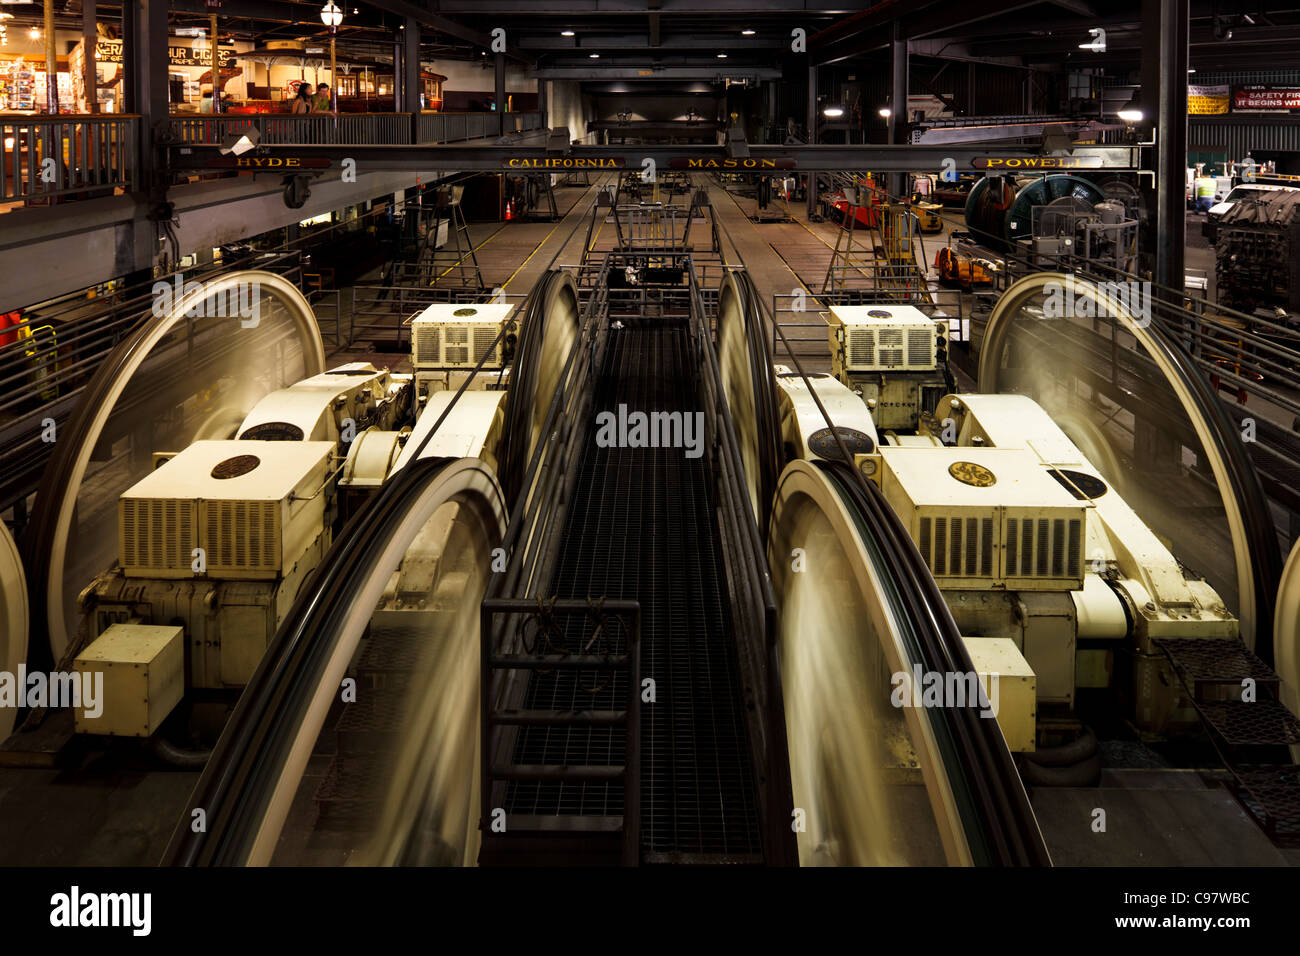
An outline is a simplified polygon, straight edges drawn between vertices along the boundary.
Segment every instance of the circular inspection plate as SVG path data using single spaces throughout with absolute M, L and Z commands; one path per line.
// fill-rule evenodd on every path
M 472 316 L 477 314 L 477 309 L 471 308 L 462 308 L 454 311 L 453 315 L 457 317 L 465 317 Z
M 819 457 L 830 460 L 842 460 L 840 448 L 830 428 L 823 428 L 813 433 L 808 440 L 808 449 Z M 847 427 L 841 426 L 835 429 L 850 455 L 871 453 L 875 448 L 874 443 L 870 436 L 861 431 Z
M 1067 469 L 1050 469 L 1049 474 L 1078 500 L 1091 500 L 1099 498 L 1105 494 L 1109 489 L 1105 482 L 1099 478 L 1089 474 Z
M 224 460 L 215 465 L 211 471 L 211 477 L 218 479 L 228 479 L 238 477 L 249 473 L 260 465 L 260 458 L 254 455 L 239 455 Z
M 976 487 L 992 487 L 996 482 L 996 478 L 992 471 L 982 465 L 967 461 L 958 461 L 950 465 L 948 470 L 950 475 L 957 480 L 965 484 Z
M 297 441 L 301 441 L 305 437 L 302 428 L 292 423 L 276 421 L 259 423 L 249 428 L 240 436 L 241 440 Z

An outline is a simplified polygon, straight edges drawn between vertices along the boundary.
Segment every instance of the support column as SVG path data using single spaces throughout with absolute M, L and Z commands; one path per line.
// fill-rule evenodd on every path
M 895 19 L 893 29 L 891 67 L 891 113 L 889 127 L 889 142 L 893 144 L 906 144 L 908 126 L 907 103 L 909 79 L 909 59 L 908 40 L 903 36 L 901 22 Z M 901 172 L 889 176 L 890 192 L 897 197 L 905 197 L 907 173 Z
M 46 112 L 56 115 L 59 111 L 57 80 L 57 58 L 54 10 L 54 0 L 44 0 L 44 39 L 46 70 Z
M 140 114 L 137 153 L 141 192 L 150 194 L 150 203 L 161 200 L 161 191 L 164 185 L 159 178 L 159 158 L 154 151 L 154 125 L 169 120 L 168 53 L 168 0 L 138 0 L 124 7 L 124 84 L 126 95 L 126 111 Z
M 401 99 L 395 99 L 395 110 L 410 113 L 411 121 L 411 143 L 421 143 L 420 118 L 421 106 L 420 97 L 423 87 L 420 77 L 420 49 L 421 29 L 420 22 L 408 16 L 401 34 L 400 51 Z M 398 93 L 395 86 L 395 97 Z
M 817 68 L 815 64 L 810 64 L 808 68 L 807 93 L 806 141 L 810 144 L 816 143 L 817 113 Z M 817 205 L 817 183 L 816 172 L 810 170 L 807 174 L 807 205 L 806 209 L 807 217 L 811 221 L 816 213 Z
M 393 42 L 393 80 L 394 102 L 394 112 L 406 112 L 405 106 L 403 78 L 402 55 L 403 46 L 400 38 Z M 376 80 L 376 89 L 378 85 Z
M 420 97 L 423 87 L 420 77 L 421 70 L 420 55 L 421 24 L 413 18 L 407 17 L 405 24 L 402 61 L 403 75 L 403 93 L 405 100 L 404 111 L 418 113 L 421 109 Z
M 1188 136 L 1187 127 L 1187 79 L 1189 28 L 1189 0 L 1144 0 L 1142 8 L 1144 37 L 1141 94 L 1140 101 L 1145 115 L 1140 125 L 1143 130 L 1155 129 L 1154 163 L 1145 165 L 1156 170 L 1155 189 L 1154 281 L 1182 292 L 1185 281 L 1185 172 Z
M 92 114 L 98 113 L 97 74 L 97 30 L 96 26 L 97 18 L 96 0 L 82 0 L 83 64 L 83 85 L 85 89 L 87 102 L 87 111 Z
M 221 89 L 218 24 L 217 14 L 215 12 L 210 15 L 209 22 L 210 46 L 210 56 L 212 76 L 212 111 L 214 115 L 221 113 L 220 93 Z M 333 79 L 331 75 L 331 92 L 333 87 Z
M 494 72 L 495 110 L 498 115 L 499 133 L 503 134 L 505 130 L 506 94 L 505 69 L 505 53 L 495 53 Z

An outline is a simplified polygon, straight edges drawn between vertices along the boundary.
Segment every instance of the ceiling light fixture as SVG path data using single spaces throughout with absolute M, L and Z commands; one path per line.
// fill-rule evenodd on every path
M 823 109 L 823 115 L 829 118 L 838 118 L 844 115 L 844 108 L 837 106 L 829 106 Z
M 600 54 L 596 53 L 590 53 L 588 58 L 596 59 L 600 57 Z
M 1134 94 L 1127 104 L 1123 106 L 1117 111 L 1116 115 L 1126 123 L 1133 124 L 1140 123 L 1143 119 L 1145 114 L 1140 99 L 1140 90 L 1135 90 Z
M 573 37 L 577 34 L 572 29 L 567 29 L 560 32 L 563 37 Z
M 883 118 L 889 119 L 892 115 L 892 110 L 888 107 L 883 107 L 878 110 L 879 115 Z
M 757 32 L 751 28 L 747 28 L 741 31 L 742 35 L 747 36 L 754 36 Z
M 727 58 L 727 54 L 725 52 L 721 52 L 717 54 L 717 58 L 724 59 L 722 58 Z

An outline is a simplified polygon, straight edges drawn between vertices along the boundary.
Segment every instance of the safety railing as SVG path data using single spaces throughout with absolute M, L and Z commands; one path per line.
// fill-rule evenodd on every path
M 710 464 L 717 481 L 718 527 L 725 546 L 721 549 L 728 567 L 738 662 L 760 718 L 751 722 L 750 748 L 754 765 L 761 768 L 759 789 L 765 861 L 770 865 L 795 865 L 797 852 L 787 810 L 792 801 L 784 712 L 776 639 L 776 608 L 758 516 L 752 511 L 742 454 L 714 346 L 717 299 L 715 284 L 706 284 L 689 258 L 686 265 L 690 296 L 690 327 L 700 370 L 700 388 L 706 411 L 704 425 Z M 756 314 L 750 318 L 759 325 L 763 316 Z
M 501 132 L 517 132 L 541 128 L 542 118 L 540 113 L 341 113 L 298 114 L 175 115 L 170 118 L 176 141 L 185 145 L 217 145 L 231 135 L 252 128 L 258 132 L 260 145 L 414 145 L 447 143 L 500 136 Z
M 807 292 L 778 293 L 772 296 L 771 313 L 780 325 L 785 339 L 800 354 L 825 354 L 827 347 L 827 324 L 824 314 L 831 306 L 880 305 L 896 304 L 913 306 L 936 319 L 948 319 L 951 340 L 968 342 L 970 335 L 970 310 L 960 291 L 955 289 L 930 288 L 927 295 L 900 299 L 897 295 L 875 294 L 867 289 L 846 292 L 814 294 Z M 772 354 L 777 352 L 778 331 L 772 327 Z
M 527 297 L 525 293 L 506 293 L 500 290 L 480 290 L 410 285 L 361 284 L 338 290 L 327 290 L 311 297 L 323 333 L 342 349 L 362 341 L 400 351 L 410 349 L 410 320 L 431 305 L 442 303 L 482 303 L 487 301 L 517 304 Z
M 131 190 L 137 187 L 137 158 L 138 116 L 122 114 L 96 115 L 59 115 L 36 116 L 0 114 L 0 140 L 4 144 L 0 156 L 0 200 L 33 203 L 94 195 L 111 195 L 115 189 Z

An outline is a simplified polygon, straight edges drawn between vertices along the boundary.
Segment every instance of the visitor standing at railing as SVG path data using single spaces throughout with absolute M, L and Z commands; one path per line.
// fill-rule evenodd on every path
M 320 83 L 317 88 L 316 95 L 314 99 L 312 111 L 326 113 L 331 112 L 331 102 L 329 85 L 324 83 Z
M 297 114 L 303 114 L 311 112 L 313 108 L 313 97 L 312 97 L 309 84 L 305 83 L 300 83 L 297 87 L 296 94 L 293 101 L 292 108 L 292 113 Z

